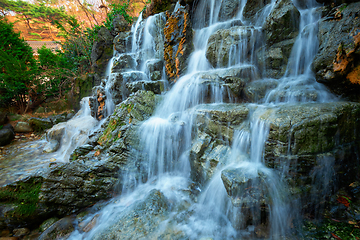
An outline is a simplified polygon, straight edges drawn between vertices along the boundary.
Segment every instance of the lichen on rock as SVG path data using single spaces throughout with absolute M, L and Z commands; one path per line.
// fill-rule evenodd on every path
M 176 79 L 180 77 L 180 75 L 184 73 L 187 65 L 187 59 L 191 52 L 193 48 L 192 37 L 192 31 L 190 17 L 188 10 L 184 7 L 180 7 L 176 11 L 172 13 L 166 12 L 168 18 L 164 30 L 165 37 L 164 52 L 164 56 L 166 73 L 170 80 L 171 81 L 176 81 Z

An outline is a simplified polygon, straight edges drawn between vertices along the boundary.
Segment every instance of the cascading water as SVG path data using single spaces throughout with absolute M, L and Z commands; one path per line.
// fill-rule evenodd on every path
M 191 203 L 187 210 L 188 218 L 179 220 L 179 216 L 185 211 L 174 212 L 168 220 L 163 222 L 161 226 L 173 227 L 184 232 L 189 239 L 197 239 L 208 237 L 214 239 L 248 239 L 261 238 L 280 239 L 289 234 L 292 219 L 296 217 L 298 209 L 291 200 L 289 193 L 280 173 L 266 166 L 264 159 L 264 150 L 270 126 L 265 117 L 269 108 L 276 110 L 278 106 L 291 103 L 318 102 L 331 101 L 332 97 L 316 80 L 309 66 L 317 50 L 316 39 L 316 24 L 319 18 L 315 11 L 317 6 L 314 1 L 309 1 L 308 9 L 301 9 L 300 33 L 294 45 L 285 76 L 281 78 L 278 87 L 270 91 L 260 102 L 249 105 L 250 111 L 248 119 L 235 131 L 231 146 L 227 142 L 226 153 L 216 167 L 208 184 L 204 187 L 199 187 L 200 194 L 197 201 L 192 200 L 183 192 L 190 183 L 189 149 L 196 130 L 196 121 L 194 113 L 199 106 L 219 106 L 225 102 L 233 102 L 234 100 L 226 87 L 218 81 L 208 77 L 211 73 L 219 74 L 230 71 L 234 68 L 251 68 L 255 70 L 250 73 L 250 79 L 256 77 L 255 56 L 254 50 L 266 17 L 276 3 L 272 0 L 261 12 L 253 26 L 244 20 L 243 11 L 246 1 L 241 0 L 236 17 L 230 20 L 222 20 L 220 12 L 222 1 L 210 1 L 204 0 L 199 2 L 196 21 L 197 27 L 193 41 L 195 49 L 190 57 L 186 75 L 182 76 L 165 96 L 162 102 L 157 108 L 153 117 L 143 123 L 139 130 L 140 140 L 143 151 L 136 157 L 145 159 L 145 182 L 124 176 L 124 185 L 133 187 L 113 200 L 99 213 L 98 224 L 91 231 L 84 233 L 75 230 L 70 239 L 101 239 L 101 233 L 114 223 L 137 199 L 144 198 L 153 189 L 160 189 L 167 198 L 175 204 L 185 200 Z M 228 59 L 223 63 L 219 58 L 216 64 L 222 68 L 213 69 L 206 56 L 206 49 L 210 36 L 220 29 L 231 29 L 235 21 L 242 21 L 242 26 L 236 29 L 239 40 L 230 47 Z M 133 52 L 141 57 L 137 65 L 139 70 L 145 71 L 147 62 L 151 60 L 150 56 L 156 54 L 154 42 L 148 31 L 151 27 L 155 18 L 151 17 L 144 21 L 141 16 L 133 29 Z M 225 189 L 226 179 L 234 174 L 238 177 L 238 181 L 243 183 L 240 188 L 230 193 Z M 142 25 L 146 30 L 140 31 Z M 95 216 L 91 215 L 87 222 Z M 144 44 L 140 48 L 139 43 Z

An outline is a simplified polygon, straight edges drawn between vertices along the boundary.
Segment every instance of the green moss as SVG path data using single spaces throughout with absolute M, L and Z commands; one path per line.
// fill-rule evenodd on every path
M 0 190 L 0 202 L 7 203 L 11 203 L 17 206 L 13 212 L 14 216 L 29 216 L 34 213 L 37 207 L 41 185 L 41 183 L 37 179 L 33 179 L 25 183 L 26 182 L 21 182 L 14 186 L 7 186 L 1 189 Z

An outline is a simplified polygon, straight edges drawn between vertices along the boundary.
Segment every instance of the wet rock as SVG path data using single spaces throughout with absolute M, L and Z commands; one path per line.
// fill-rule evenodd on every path
M 219 14 L 219 20 L 221 21 L 225 21 L 231 19 L 235 17 L 238 11 L 240 6 L 240 2 L 236 0 L 224 0 L 222 2 Z
M 94 146 L 90 144 L 84 144 L 84 145 L 77 147 L 70 156 L 69 161 L 72 161 L 78 158 L 78 156 L 83 155 L 85 155 L 91 151 L 94 150 Z
M 213 67 L 227 67 L 232 66 L 239 63 L 239 58 L 242 58 L 242 61 L 250 60 L 257 46 L 256 41 L 260 35 L 259 31 L 252 27 L 242 26 L 236 26 L 229 29 L 219 29 L 209 38 L 206 50 L 206 57 Z
M 267 18 L 264 25 L 264 29 L 266 41 L 269 46 L 273 45 L 273 44 L 281 42 L 285 40 L 293 39 L 297 37 L 299 29 L 300 14 L 299 12 L 291 0 L 279 0 L 281 1 L 276 1 L 275 5 L 270 14 Z
M 331 91 L 357 101 L 359 100 L 358 93 L 360 89 L 359 73 L 360 71 L 360 62 L 357 60 L 360 56 L 360 21 L 358 21 L 359 17 L 357 15 L 360 10 L 360 2 L 347 5 L 334 9 L 326 16 L 320 20 L 318 36 L 320 45 L 319 50 L 314 59 L 313 68 L 316 74 L 317 81 L 325 84 L 329 87 Z
M 52 121 L 50 119 L 46 118 L 42 119 L 43 118 L 35 118 L 33 117 L 28 120 L 29 124 L 32 129 L 37 132 L 41 132 L 45 131 L 45 130 L 50 128 L 54 125 Z
M 208 142 L 209 138 L 205 136 L 205 140 L 200 134 L 199 139 L 196 139 L 190 151 L 191 179 L 201 185 L 205 186 L 206 184 L 211 178 L 217 169 L 218 166 L 224 166 L 227 160 L 230 156 L 231 148 L 228 146 L 226 146 L 226 143 L 219 140 L 210 144 Z
M 295 38 L 288 40 L 282 41 L 271 46 L 266 46 L 262 47 L 257 51 L 256 55 L 258 59 L 258 65 L 260 70 L 263 70 L 263 77 L 274 78 L 280 78 L 284 76 L 287 68 L 288 62 L 290 58 L 292 48 L 295 42 Z
M 106 229 L 102 232 L 94 236 L 93 240 L 108 239 L 115 239 L 113 240 L 127 239 L 156 238 L 158 233 L 159 225 L 168 218 L 169 212 L 169 203 L 166 197 L 160 191 L 156 190 L 152 190 L 146 198 L 137 202 L 133 208 L 125 209 L 123 214 L 117 222 Z
M 92 48 L 91 57 L 92 67 L 96 73 L 99 73 L 102 77 L 105 73 L 108 61 L 110 60 L 113 54 L 113 39 L 114 39 L 109 30 L 105 27 L 101 27 L 98 33 L 98 36 Z
M 57 217 L 54 217 L 50 218 L 46 220 L 40 225 L 39 230 L 40 232 L 44 232 L 46 230 L 59 220 Z
M 255 0 L 251 1 L 247 1 L 244 7 L 243 11 L 243 15 L 246 19 L 250 19 L 253 20 L 257 15 L 267 4 L 271 3 L 271 0 Z
M 130 83 L 127 83 L 126 86 L 131 93 L 134 93 L 140 90 L 152 91 L 153 92 L 156 94 L 161 94 L 166 88 L 165 89 L 166 84 L 165 81 L 148 81 L 144 80 L 146 81 L 138 81 Z
M 44 148 L 43 151 L 46 153 L 51 153 L 57 151 L 59 149 L 60 145 L 59 141 L 52 139 L 54 140 L 50 140 Z
M 131 51 L 132 33 L 130 32 L 121 32 L 114 38 L 113 42 L 115 50 L 120 53 L 126 53 Z
M 255 170 L 244 168 L 232 168 L 221 171 L 221 177 L 224 184 L 226 190 L 232 201 L 232 204 L 237 207 L 252 207 L 251 205 L 265 204 L 269 201 L 269 197 L 263 189 L 261 189 L 261 185 L 264 185 L 265 180 L 266 176 L 262 173 Z
M 261 101 L 265 97 L 266 93 L 272 89 L 275 89 L 278 85 L 278 81 L 274 79 L 261 79 L 263 80 L 254 81 L 247 84 L 244 89 L 244 94 L 246 99 L 250 102 L 257 102 Z
M 131 157 L 136 155 L 137 140 L 137 129 L 136 125 L 140 122 L 150 117 L 155 107 L 155 95 L 151 92 L 139 91 L 118 106 L 115 110 L 113 115 L 105 121 L 100 131 L 96 132 L 96 135 L 91 137 L 90 145 L 84 145 L 75 150 L 71 157 L 71 163 L 59 164 L 43 174 L 43 182 L 40 194 L 40 202 L 44 204 L 48 207 L 48 212 L 56 212 L 62 215 L 71 214 L 83 208 L 91 205 L 103 199 L 107 199 L 113 196 L 114 189 L 121 191 L 123 182 L 122 173 L 128 173 L 137 169 L 140 163 Z M 139 173 L 133 177 L 140 179 L 142 173 Z
M 266 154 L 272 153 L 276 156 L 283 154 L 289 154 L 293 155 L 304 154 L 314 154 L 329 151 L 338 146 L 355 141 L 359 138 L 351 129 L 357 129 L 360 125 L 360 105 L 355 103 L 339 102 L 318 104 L 317 103 L 294 106 L 283 106 L 277 111 L 272 110 L 261 117 L 267 119 L 271 123 L 270 128 L 269 138 L 266 145 Z M 287 141 L 291 139 L 290 145 Z
M 134 69 L 136 65 L 135 59 L 134 59 L 133 55 L 129 54 L 120 54 L 118 58 L 114 60 L 113 66 L 112 69 L 112 73 L 120 72 L 131 69 Z
M 219 104 L 217 105 L 200 105 L 194 109 L 195 113 L 194 113 L 197 124 L 197 134 L 192 142 L 190 153 L 191 178 L 196 182 L 204 185 L 209 180 L 218 166 L 218 165 L 223 166 L 229 158 L 231 150 L 227 143 L 232 142 L 233 138 L 234 129 L 245 121 L 250 110 L 244 105 L 236 104 Z
M 53 240 L 62 238 L 66 239 L 75 229 L 73 225 L 74 218 L 72 217 L 66 217 L 61 219 L 48 228 L 40 235 L 39 240 Z
M 170 81 L 174 81 L 186 72 L 187 62 L 189 56 L 193 48 L 192 37 L 193 39 L 193 34 L 191 26 L 190 15 L 188 10 L 184 7 L 180 7 L 176 12 L 170 13 L 172 14 L 167 13 L 167 19 L 164 30 L 165 39 L 164 48 L 164 56 L 166 73 Z
M 202 85 L 203 87 L 207 86 L 210 93 L 212 86 L 223 86 L 224 90 L 228 90 L 227 94 L 230 98 L 233 97 L 243 99 L 244 95 L 243 94 L 243 90 L 246 84 L 254 80 L 258 80 L 260 76 L 255 66 L 249 65 L 248 66 L 236 67 L 225 69 L 216 70 L 208 71 L 205 73 L 200 73 L 193 76 L 198 79 L 198 84 Z
M 79 228 L 84 232 L 88 232 L 92 230 L 96 225 L 98 221 L 98 219 L 100 215 L 98 214 L 96 214 L 90 221 L 86 223 L 85 222 L 81 222 L 79 225 Z

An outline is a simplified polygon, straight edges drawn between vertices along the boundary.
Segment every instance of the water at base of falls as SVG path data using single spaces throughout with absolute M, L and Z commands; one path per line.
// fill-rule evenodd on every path
M 198 28 L 195 32 L 194 43 L 195 49 L 189 60 L 188 73 L 179 79 L 156 109 L 155 114 L 141 125 L 139 133 L 140 142 L 143 147 L 142 157 L 147 161 L 146 182 L 138 181 L 132 189 L 113 199 L 100 211 L 89 216 L 85 222 L 89 222 L 98 214 L 96 226 L 87 232 L 75 231 L 69 239 L 98 239 L 135 205 L 144 199 L 154 189 L 160 190 L 172 204 L 171 213 L 158 224 L 157 234 L 161 235 L 171 228 L 181 232 L 184 239 L 282 239 L 292 232 L 291 226 L 295 224 L 299 209 L 291 198 L 281 174 L 275 170 L 265 166 L 263 154 L 265 145 L 269 132 L 269 123 L 262 117 L 269 108 L 275 109 L 281 105 L 295 103 L 333 101 L 333 96 L 317 83 L 310 69 L 310 64 L 317 50 L 316 39 L 316 23 L 319 19 L 314 8 L 301 10 L 300 35 L 294 45 L 290 62 L 285 76 L 279 80 L 279 85 L 256 104 L 249 104 L 250 112 L 248 118 L 234 134 L 232 144 L 227 143 L 228 154 L 223 156 L 212 174 L 211 178 L 206 186 L 196 186 L 197 198 L 189 194 L 191 182 L 190 178 L 189 152 L 196 129 L 196 121 L 192 111 L 201 104 L 221 104 L 234 101 L 222 85 L 203 76 L 211 72 L 225 70 L 220 68 L 213 70 L 205 55 L 207 41 L 211 35 L 219 29 L 229 28 L 233 20 L 220 22 L 218 17 L 222 1 L 203 0 L 198 3 Z M 244 57 L 248 47 L 240 44 L 231 49 L 229 61 L 222 66 L 227 71 L 237 67 L 254 67 L 253 58 Z M 254 26 L 246 25 L 250 39 L 256 38 L 256 32 L 261 30 L 264 20 L 274 6 L 276 1 L 271 1 L 259 17 Z M 150 23 L 140 17 L 134 28 L 133 49 L 139 48 L 136 43 L 141 37 L 137 31 L 141 23 L 148 27 Z M 232 192 L 227 191 L 231 186 L 224 187 L 231 176 L 237 181 L 244 183 L 239 189 L 234 188 Z M 242 0 L 235 20 L 243 20 L 242 14 L 246 1 Z M 313 0 L 308 6 L 317 6 Z M 201 11 L 209 14 L 205 16 L 201 15 Z

